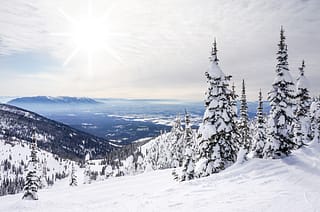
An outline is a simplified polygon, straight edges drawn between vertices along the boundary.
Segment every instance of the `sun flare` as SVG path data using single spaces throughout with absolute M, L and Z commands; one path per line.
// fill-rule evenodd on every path
M 106 19 L 106 14 L 100 17 L 93 16 L 91 1 L 88 1 L 88 9 L 87 13 L 81 18 L 75 19 L 67 14 L 63 10 L 59 10 L 62 15 L 67 21 L 70 27 L 70 31 L 62 33 L 53 33 L 53 35 L 67 37 L 69 38 L 75 47 L 71 53 L 66 59 L 64 63 L 64 66 L 68 65 L 71 60 L 80 52 L 86 52 L 87 56 L 88 72 L 92 72 L 93 58 L 94 54 L 98 54 L 102 51 L 105 52 L 113 58 L 121 62 L 121 59 L 115 51 L 110 47 L 108 38 L 119 34 L 114 35 L 108 31 L 108 23 Z
M 93 18 L 91 18 L 84 20 L 80 20 L 78 24 L 73 25 L 72 35 L 71 37 L 76 46 L 80 47 L 82 49 L 89 51 L 94 51 L 98 50 L 102 48 L 103 44 L 107 42 L 107 35 L 106 26 L 98 20 Z

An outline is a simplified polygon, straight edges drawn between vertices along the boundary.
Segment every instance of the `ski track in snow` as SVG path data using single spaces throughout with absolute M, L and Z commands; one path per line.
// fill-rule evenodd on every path
M 274 160 L 252 159 L 242 164 L 236 164 L 222 172 L 208 177 L 186 182 L 175 182 L 171 174 L 172 170 L 164 170 L 148 172 L 138 175 L 113 178 L 87 185 L 82 184 L 82 169 L 78 173 L 78 187 L 68 187 L 68 180 L 62 180 L 50 189 L 39 190 L 39 201 L 33 201 L 21 200 L 22 194 L 5 196 L 0 198 L 0 211 L 21 211 L 25 212 L 38 211 L 54 212 L 59 211 L 75 211 L 79 212 L 90 211 L 195 211 L 286 211 L 294 212 L 320 211 L 320 160 L 319 156 L 320 148 L 318 144 L 295 151 L 291 156 L 281 160 Z

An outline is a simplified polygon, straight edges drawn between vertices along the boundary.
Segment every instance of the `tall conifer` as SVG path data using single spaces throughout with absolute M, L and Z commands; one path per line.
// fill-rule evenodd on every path
M 278 62 L 276 68 L 276 77 L 272 85 L 272 89 L 269 93 L 268 99 L 270 102 L 271 108 L 268 122 L 267 137 L 267 148 L 265 148 L 265 153 L 266 157 L 277 158 L 281 157 L 286 156 L 292 152 L 290 151 L 297 146 L 293 141 L 293 125 L 294 117 L 293 113 L 294 101 L 294 91 L 293 87 L 294 85 L 288 66 L 288 60 L 287 45 L 285 42 L 284 30 L 281 26 L 280 37 L 280 41 L 278 45 L 279 49 L 277 53 L 277 58 Z
M 233 93 L 229 88 L 229 83 L 232 76 L 227 76 L 223 73 L 218 64 L 216 39 L 214 41 L 211 53 L 209 68 L 205 75 L 207 79 L 208 87 L 205 97 L 205 104 L 206 110 L 204 114 L 203 121 L 198 131 L 199 136 L 198 141 L 198 161 L 196 165 L 196 173 L 198 177 L 206 176 L 220 171 L 226 168 L 235 162 L 237 158 L 237 154 L 238 150 L 236 136 L 235 138 L 236 130 L 235 115 L 232 103 L 234 100 Z

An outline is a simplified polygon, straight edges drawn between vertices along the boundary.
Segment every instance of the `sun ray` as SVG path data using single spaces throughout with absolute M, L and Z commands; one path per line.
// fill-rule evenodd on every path
M 80 47 L 76 47 L 72 52 L 67 58 L 64 62 L 63 66 L 65 66 L 69 64 L 69 63 L 73 58 L 75 56 L 79 53 L 80 49 Z
M 58 9 L 59 12 L 69 23 L 74 24 L 78 24 L 78 21 L 73 18 L 66 13 L 66 12 L 61 9 Z
M 105 21 L 106 21 L 109 16 L 111 11 L 115 8 L 116 4 L 117 3 L 113 2 L 112 1 L 111 6 L 109 6 L 100 18 L 99 17 L 100 21 L 104 22 Z
M 123 62 L 121 57 L 114 51 L 113 51 L 111 47 L 110 49 L 110 46 L 105 43 L 103 45 L 103 50 L 108 54 L 118 61 L 118 62 L 122 63 Z
M 58 9 L 59 13 L 67 20 L 71 27 L 69 32 L 51 33 L 49 35 L 64 37 L 68 37 L 75 45 L 75 47 L 65 60 L 63 66 L 68 65 L 73 58 L 76 57 L 79 52 L 86 51 L 87 53 L 87 65 L 88 73 L 92 73 L 94 59 L 94 55 L 98 53 L 100 49 L 101 50 L 109 55 L 114 59 L 121 63 L 122 63 L 122 59 L 119 55 L 109 44 L 109 42 L 114 42 L 118 38 L 131 38 L 124 33 L 109 32 L 106 26 L 108 21 L 108 16 L 110 12 L 114 9 L 116 3 L 111 3 L 111 5 L 103 15 L 99 17 L 94 16 L 93 9 L 92 0 L 87 0 L 87 12 L 83 18 L 75 19 L 61 9 Z

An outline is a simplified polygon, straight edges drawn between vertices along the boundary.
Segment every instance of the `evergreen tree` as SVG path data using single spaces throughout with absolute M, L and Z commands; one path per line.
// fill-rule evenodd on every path
M 237 117 L 237 98 L 238 96 L 235 91 L 235 86 L 233 82 L 232 89 L 232 100 L 233 98 L 232 102 L 232 106 L 234 111 L 234 117 Z
M 151 144 L 149 148 L 146 150 L 146 154 L 144 162 L 145 164 L 145 169 L 146 171 L 150 171 L 158 169 L 159 153 L 159 144 L 163 138 L 164 135 L 162 134 L 154 140 Z
M 320 98 L 315 98 L 311 105 L 310 110 L 311 123 L 312 135 L 312 141 L 315 142 L 320 142 Z
M 178 181 L 179 179 L 179 175 L 176 170 L 176 168 L 174 168 L 171 174 L 172 174 L 174 180 Z
M 70 184 L 68 185 L 73 186 L 77 186 L 77 177 L 75 173 L 76 171 L 74 164 L 75 163 L 72 163 L 71 176 L 70 180 Z
M 305 76 L 304 72 L 305 64 L 302 60 L 302 64 L 300 68 L 299 67 L 300 74 L 297 80 L 296 89 L 296 108 L 294 112 L 295 116 L 294 131 L 294 143 L 298 146 L 296 147 L 300 147 L 304 144 L 310 141 L 311 137 L 311 128 L 310 117 L 309 115 L 310 111 L 311 99 L 309 93 L 308 82 Z
M 177 116 L 173 124 L 169 138 L 169 145 L 170 145 L 167 150 L 171 153 L 171 158 L 168 159 L 168 161 L 171 161 L 171 168 L 174 167 L 174 168 L 182 166 L 183 158 L 183 153 L 184 149 L 182 137 L 184 132 L 182 127 L 181 122 L 180 116 Z
M 293 104 L 294 96 L 294 90 L 293 88 L 294 84 L 290 73 L 289 72 L 288 63 L 287 58 L 288 60 L 287 46 L 285 40 L 284 31 L 281 26 L 280 37 L 280 41 L 278 45 L 279 49 L 277 53 L 277 57 L 278 63 L 276 67 L 276 77 L 273 83 L 271 91 L 269 93 L 268 99 L 270 102 L 271 108 L 268 122 L 267 137 L 267 145 L 265 149 L 265 153 L 266 157 L 278 158 L 289 155 L 292 149 L 296 148 L 297 146 L 293 141 L 293 123 L 294 117 L 293 112 L 294 102 Z
M 171 131 L 167 133 L 162 134 L 154 140 L 148 149 L 145 159 L 145 166 L 147 170 L 163 169 L 170 168 L 174 168 L 182 166 L 184 148 L 183 139 L 183 135 L 184 131 L 181 124 L 181 120 L 179 116 L 177 116 L 173 123 Z
M 252 146 L 253 157 L 262 158 L 263 158 L 264 154 L 264 150 L 266 141 L 266 132 L 265 119 L 263 113 L 263 103 L 261 89 L 259 92 L 259 102 L 257 110 L 256 119 L 255 134 L 253 138 L 253 148 Z
M 137 156 L 136 163 L 136 172 L 138 173 L 142 173 L 144 170 L 144 165 L 143 167 L 144 163 L 144 158 L 142 153 L 140 152 L 142 151 L 139 151 Z
M 213 97 L 211 94 L 211 92 L 213 88 L 210 82 L 212 81 L 208 71 L 204 73 L 207 79 L 208 90 L 205 93 L 205 108 L 209 107 L 210 103 L 213 99 Z M 217 66 L 218 66 L 219 58 L 218 60 L 217 53 L 218 52 L 217 47 L 216 38 L 214 38 L 214 42 L 212 47 L 211 48 L 211 54 L 209 58 L 210 62 L 210 64 L 214 64 Z M 220 67 L 219 67 L 217 75 L 222 75 L 219 77 L 225 77 L 224 73 L 220 70 Z M 210 66 L 209 69 L 210 71 Z M 221 73 L 218 72 L 220 71 Z
M 204 114 L 203 121 L 198 131 L 199 135 L 198 157 L 198 161 L 196 165 L 196 173 L 198 177 L 206 176 L 224 169 L 232 164 L 236 161 L 238 149 L 236 145 L 238 142 L 235 136 L 236 132 L 235 115 L 232 103 L 234 100 L 232 91 L 228 88 L 231 76 L 227 76 L 223 73 L 218 64 L 216 41 L 214 41 L 210 59 L 210 64 L 209 69 L 205 74 L 207 79 L 208 87 L 205 98 L 205 104 L 206 110 Z
M 84 184 L 90 184 L 91 182 L 91 173 L 89 161 L 90 159 L 90 153 L 87 153 L 85 157 L 85 163 L 84 178 Z
M 190 180 L 194 178 L 194 168 L 195 164 L 194 155 L 194 139 L 193 132 L 191 127 L 189 114 L 188 114 L 186 110 L 185 117 L 185 130 L 183 138 L 185 145 L 184 158 L 182 172 L 181 178 L 180 176 L 181 181 Z
M 37 192 L 40 185 L 40 178 L 38 174 L 38 165 L 37 154 L 36 145 L 37 147 L 35 136 L 35 131 L 33 131 L 33 137 L 31 147 L 31 159 L 28 164 L 28 171 L 25 182 L 23 199 L 34 200 L 38 200 L 38 196 Z
M 42 171 L 40 179 L 40 188 L 46 188 L 44 187 L 48 186 L 47 179 L 47 162 L 45 158 L 44 161 L 42 163 Z
M 240 111 L 239 128 L 238 126 L 240 137 L 240 148 L 243 148 L 245 152 L 245 154 L 247 154 L 251 148 L 251 140 L 249 132 L 249 128 L 248 123 L 249 125 L 248 113 L 248 109 L 246 97 L 245 86 L 245 82 L 243 79 L 242 84 L 242 92 L 240 104 Z
M 133 175 L 135 173 L 136 169 L 135 164 L 134 157 L 135 156 L 131 155 L 129 157 L 128 156 L 124 162 L 124 174 L 127 175 Z
M 242 93 L 241 97 L 240 114 L 240 118 L 241 122 L 247 125 L 248 123 L 248 109 L 246 97 L 245 82 L 243 78 L 242 83 Z
M 173 132 L 174 134 L 176 130 L 174 130 L 175 126 L 175 124 L 174 124 L 170 133 L 166 135 L 167 134 L 161 134 L 161 135 L 156 144 L 154 144 L 154 148 L 157 148 L 156 155 L 157 160 L 156 164 L 157 163 L 156 169 L 164 169 L 173 167 L 173 157 L 174 153 L 169 149 L 176 145 L 175 142 L 177 142 L 177 137 L 173 136 Z

